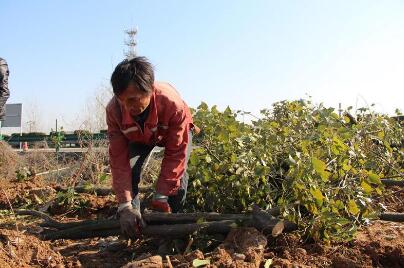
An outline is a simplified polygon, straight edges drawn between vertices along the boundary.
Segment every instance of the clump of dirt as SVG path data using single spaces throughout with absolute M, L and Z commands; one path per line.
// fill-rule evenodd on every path
M 274 260 L 271 267 L 291 267 L 295 265 L 299 267 L 404 267 L 404 224 L 398 223 L 379 221 L 375 221 L 370 225 L 362 228 L 358 233 L 355 239 L 351 242 L 327 245 L 319 243 L 308 243 L 304 241 L 296 234 L 284 234 L 277 238 L 270 241 L 269 245 L 263 257 Z
M 7 180 L 14 177 L 19 158 L 18 154 L 12 150 L 12 148 L 6 143 L 2 141 L 0 141 L 0 179 L 3 180 Z
M 257 267 L 259 267 L 261 262 L 262 262 L 264 250 L 267 244 L 267 240 L 264 235 L 254 228 L 239 228 L 237 229 L 233 229 L 228 235 L 224 242 L 220 248 L 226 249 L 236 260 L 242 261 L 248 263 L 253 263 Z M 241 257 L 241 254 L 245 255 L 245 259 Z
M 40 177 L 36 177 L 29 180 L 25 180 L 20 182 L 15 180 L 9 181 L 1 181 L 0 187 L 5 191 L 0 191 L 0 209 L 10 209 L 8 201 L 11 203 L 14 208 L 24 205 L 31 204 L 37 204 L 39 205 L 45 202 L 54 196 L 55 192 L 53 189 L 52 185 L 47 185 Z
M 69 263 L 76 264 L 80 267 L 120 267 L 135 260 L 141 260 L 151 256 L 148 252 L 153 252 L 150 240 L 139 240 L 129 244 L 127 240 L 122 240 L 117 237 L 111 236 L 111 237 L 99 239 L 96 238 L 92 239 L 83 239 L 74 241 L 72 240 L 58 240 L 53 243 L 55 250 L 59 251 L 66 259 Z
M 65 262 L 63 257 L 58 253 L 52 250 L 49 242 L 45 242 L 40 240 L 34 236 L 11 230 L 0 229 L 0 267 L 8 268 L 19 267 L 30 267 L 34 266 L 45 267 L 64 267 Z
M 163 267 L 163 261 L 161 256 L 157 255 L 155 256 L 153 256 L 145 258 L 140 260 L 136 260 L 129 263 L 121 267 L 124 268 L 137 268 L 142 267 L 155 268 L 159 268 Z
M 355 243 L 355 247 L 361 249 L 362 253 L 366 254 L 371 258 L 373 266 L 394 267 L 404 267 L 404 224 L 400 223 L 381 221 L 375 221 L 370 226 L 364 227 L 362 231 L 358 233 Z
M 82 219 L 108 218 L 116 214 L 118 204 L 117 203 L 115 197 L 111 195 L 107 196 L 95 196 L 91 194 L 80 193 L 80 194 L 74 196 L 66 197 L 65 202 L 62 202 L 64 198 L 59 198 L 60 200 L 55 199 L 49 208 L 49 212 L 53 215 L 58 215 L 73 216 Z
M 193 267 L 193 260 L 209 260 L 210 264 L 208 267 L 229 267 L 252 268 L 258 268 L 264 260 L 264 250 L 267 243 L 267 240 L 265 236 L 254 228 L 238 228 L 230 231 L 230 232 L 225 240 L 217 249 L 210 253 L 205 254 L 198 250 L 185 255 L 175 255 L 170 257 L 170 261 L 174 267 L 180 266 L 185 267 Z

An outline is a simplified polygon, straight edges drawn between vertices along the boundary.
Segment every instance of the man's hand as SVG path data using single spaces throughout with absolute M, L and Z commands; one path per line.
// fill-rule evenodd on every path
M 168 203 L 168 196 L 163 195 L 156 193 L 153 198 L 152 202 L 151 203 L 151 208 L 156 211 L 168 213 L 171 213 L 171 208 L 169 204 Z
M 141 228 L 146 226 L 146 225 L 142 218 L 140 211 L 136 208 L 126 207 L 119 211 L 119 217 L 121 229 L 121 232 L 125 235 L 126 235 L 130 238 L 136 238 L 140 236 L 141 234 Z

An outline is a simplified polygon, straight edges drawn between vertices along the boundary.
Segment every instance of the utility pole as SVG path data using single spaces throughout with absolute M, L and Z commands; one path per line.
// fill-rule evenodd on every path
M 35 125 L 35 121 L 32 121 L 32 120 L 25 123 L 29 125 L 29 133 L 33 132 L 32 131 L 32 126 Z
M 136 57 L 137 53 L 136 52 L 136 44 L 137 46 L 136 37 L 137 32 L 138 34 L 138 30 L 137 25 L 136 27 L 125 31 L 128 36 L 128 38 L 129 39 L 125 40 L 125 44 L 127 47 L 127 51 L 125 51 L 125 55 L 127 59 L 131 59 L 135 57 Z

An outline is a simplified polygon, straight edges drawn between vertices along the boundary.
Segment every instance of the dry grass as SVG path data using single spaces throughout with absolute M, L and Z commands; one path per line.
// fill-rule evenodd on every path
M 29 153 L 25 154 L 22 163 L 22 165 L 29 167 L 29 169 L 37 173 L 55 169 L 57 162 L 56 164 L 56 159 L 54 155 L 49 153 L 46 153 L 36 149 L 44 148 L 43 144 L 39 143 L 33 146 L 29 151 Z
M 85 141 L 85 145 L 89 150 L 83 155 L 80 166 L 78 167 L 77 174 L 79 174 L 79 180 L 89 182 L 94 185 L 102 184 L 102 179 L 108 171 L 109 159 L 107 141 L 103 140 L 93 140 L 89 141 Z
M 20 159 L 19 155 L 15 152 L 12 149 L 8 144 L 2 141 L 0 141 L 0 179 L 4 179 L 8 180 L 15 177 L 15 172 Z
M 162 160 L 162 156 L 158 153 L 153 153 L 147 163 L 144 163 L 141 175 L 141 179 L 140 184 L 143 185 L 149 185 L 154 184 L 157 180 L 160 174 Z

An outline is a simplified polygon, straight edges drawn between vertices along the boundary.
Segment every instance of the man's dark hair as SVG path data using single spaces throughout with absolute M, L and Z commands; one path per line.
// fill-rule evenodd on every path
M 146 57 L 137 57 L 130 59 L 126 59 L 117 65 L 111 77 L 111 82 L 113 89 L 114 95 L 119 96 L 131 83 L 141 91 L 143 91 L 147 93 L 151 93 L 152 91 L 154 80 L 154 72 L 153 67 Z

